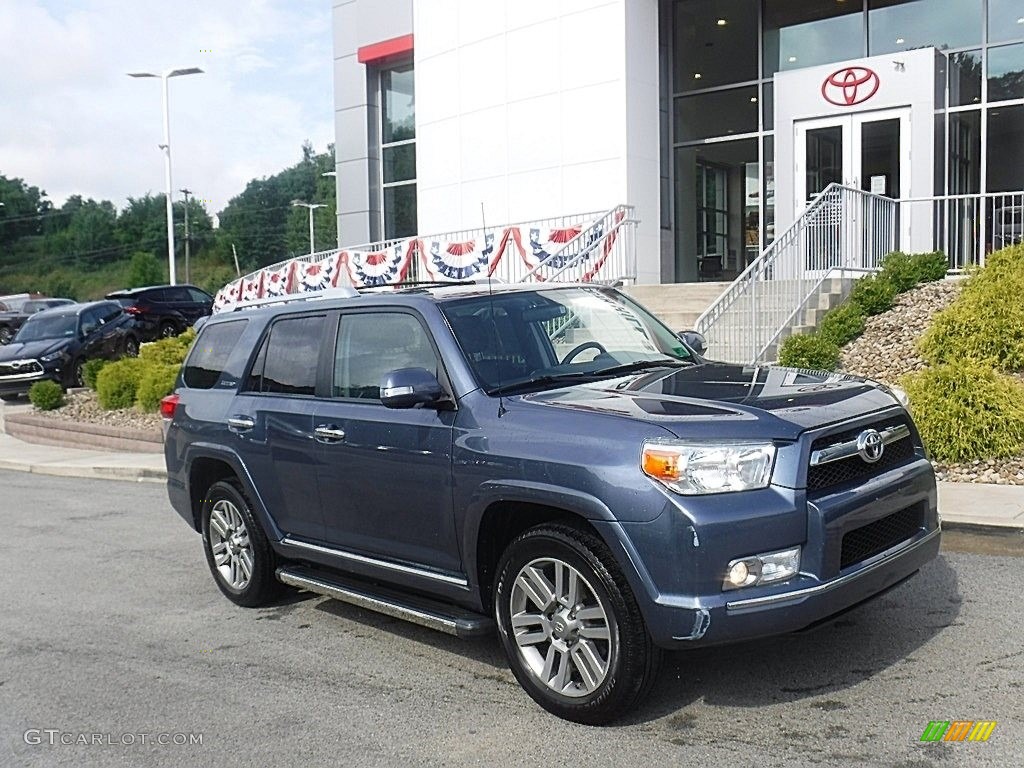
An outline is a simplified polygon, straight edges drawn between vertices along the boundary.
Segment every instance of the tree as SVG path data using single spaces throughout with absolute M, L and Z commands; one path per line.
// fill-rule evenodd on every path
M 166 279 L 163 267 L 153 254 L 143 251 L 137 251 L 131 258 L 129 269 L 129 287 L 134 288 L 163 283 Z

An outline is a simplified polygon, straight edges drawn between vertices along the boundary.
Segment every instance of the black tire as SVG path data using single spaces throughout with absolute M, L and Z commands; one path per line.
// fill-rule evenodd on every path
M 83 359 L 79 359 L 74 364 L 72 374 L 71 385 L 72 387 L 81 388 L 85 386 L 84 375 L 84 366 L 87 360 Z
M 18 400 L 20 396 L 18 393 L 8 393 L 4 394 L 0 394 L 0 400 L 7 402 L 14 402 Z
M 177 324 L 172 321 L 162 321 L 158 328 L 158 338 L 170 338 L 175 336 L 179 333 Z
M 201 520 L 203 546 L 209 568 L 219 589 L 230 600 L 238 605 L 246 607 L 260 607 L 274 602 L 284 592 L 284 587 L 276 578 L 276 557 L 264 533 L 252 513 L 252 507 L 241 486 L 235 479 L 216 482 L 210 487 L 202 501 Z M 233 506 L 240 516 L 248 536 L 248 549 L 251 553 L 250 575 L 243 587 L 234 586 L 225 575 L 216 561 L 211 541 L 220 538 L 216 531 L 211 535 L 211 518 L 215 511 L 222 512 L 223 507 L 217 507 L 222 501 Z
M 126 336 L 124 344 L 124 355 L 127 357 L 137 357 L 139 353 L 139 341 L 133 336 Z
M 7 326 L 0 326 L 0 345 L 5 345 L 10 343 L 14 336 L 14 332 Z
M 494 592 L 495 611 L 500 635 L 513 674 L 529 695 L 546 710 L 564 719 L 590 725 L 605 724 L 635 708 L 647 694 L 655 679 L 662 651 L 653 644 L 635 599 L 625 578 L 604 542 L 591 531 L 564 524 L 547 524 L 527 531 L 511 542 L 500 560 Z M 593 648 L 601 646 L 607 661 L 604 679 L 588 693 L 571 696 L 552 689 L 530 666 L 516 641 L 511 617 L 515 581 L 525 567 L 538 562 L 558 561 L 576 571 L 605 614 L 608 641 L 590 641 Z M 554 643 L 541 641 L 536 646 L 539 656 L 550 655 Z M 589 687 L 574 681 L 581 678 L 578 663 L 569 686 L 577 690 Z M 521 626 L 520 632 L 532 631 Z M 582 643 L 578 636 L 572 643 Z

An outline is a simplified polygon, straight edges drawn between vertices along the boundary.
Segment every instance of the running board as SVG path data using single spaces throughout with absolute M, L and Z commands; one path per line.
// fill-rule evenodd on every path
M 495 631 L 495 623 L 489 617 L 445 603 L 334 574 L 328 574 L 302 566 L 285 566 L 279 568 L 276 573 L 278 580 L 287 585 L 303 589 L 380 613 L 459 637 L 470 637 L 490 634 Z

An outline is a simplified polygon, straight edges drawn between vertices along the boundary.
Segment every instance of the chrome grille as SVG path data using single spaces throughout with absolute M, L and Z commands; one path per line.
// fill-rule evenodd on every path
M 907 430 L 906 436 L 886 444 L 881 458 L 873 463 L 867 462 L 857 454 L 808 466 L 807 489 L 812 492 L 851 483 L 884 472 L 913 460 L 915 455 L 908 422 L 905 418 L 895 418 L 873 424 L 861 426 L 815 440 L 811 448 L 811 453 L 825 455 L 829 450 L 855 441 L 860 433 L 867 429 L 875 429 L 881 433 L 902 427 Z
M 4 362 L 0 362 L 0 377 L 16 377 L 20 378 L 25 376 L 42 373 L 43 369 L 38 361 L 29 359 L 31 360 L 19 360 Z

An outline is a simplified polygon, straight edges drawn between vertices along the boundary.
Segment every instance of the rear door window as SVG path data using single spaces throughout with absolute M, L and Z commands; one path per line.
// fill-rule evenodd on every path
M 246 386 L 247 391 L 307 396 L 313 396 L 315 392 L 320 349 L 325 325 L 325 314 L 281 319 L 274 322 L 260 350 Z
M 210 389 L 216 385 L 248 321 L 240 320 L 207 325 L 198 337 L 185 365 L 183 379 L 187 387 L 201 389 Z
M 192 287 L 186 289 L 193 302 L 200 303 L 208 303 L 212 301 L 211 297 L 207 294 L 200 290 Z

